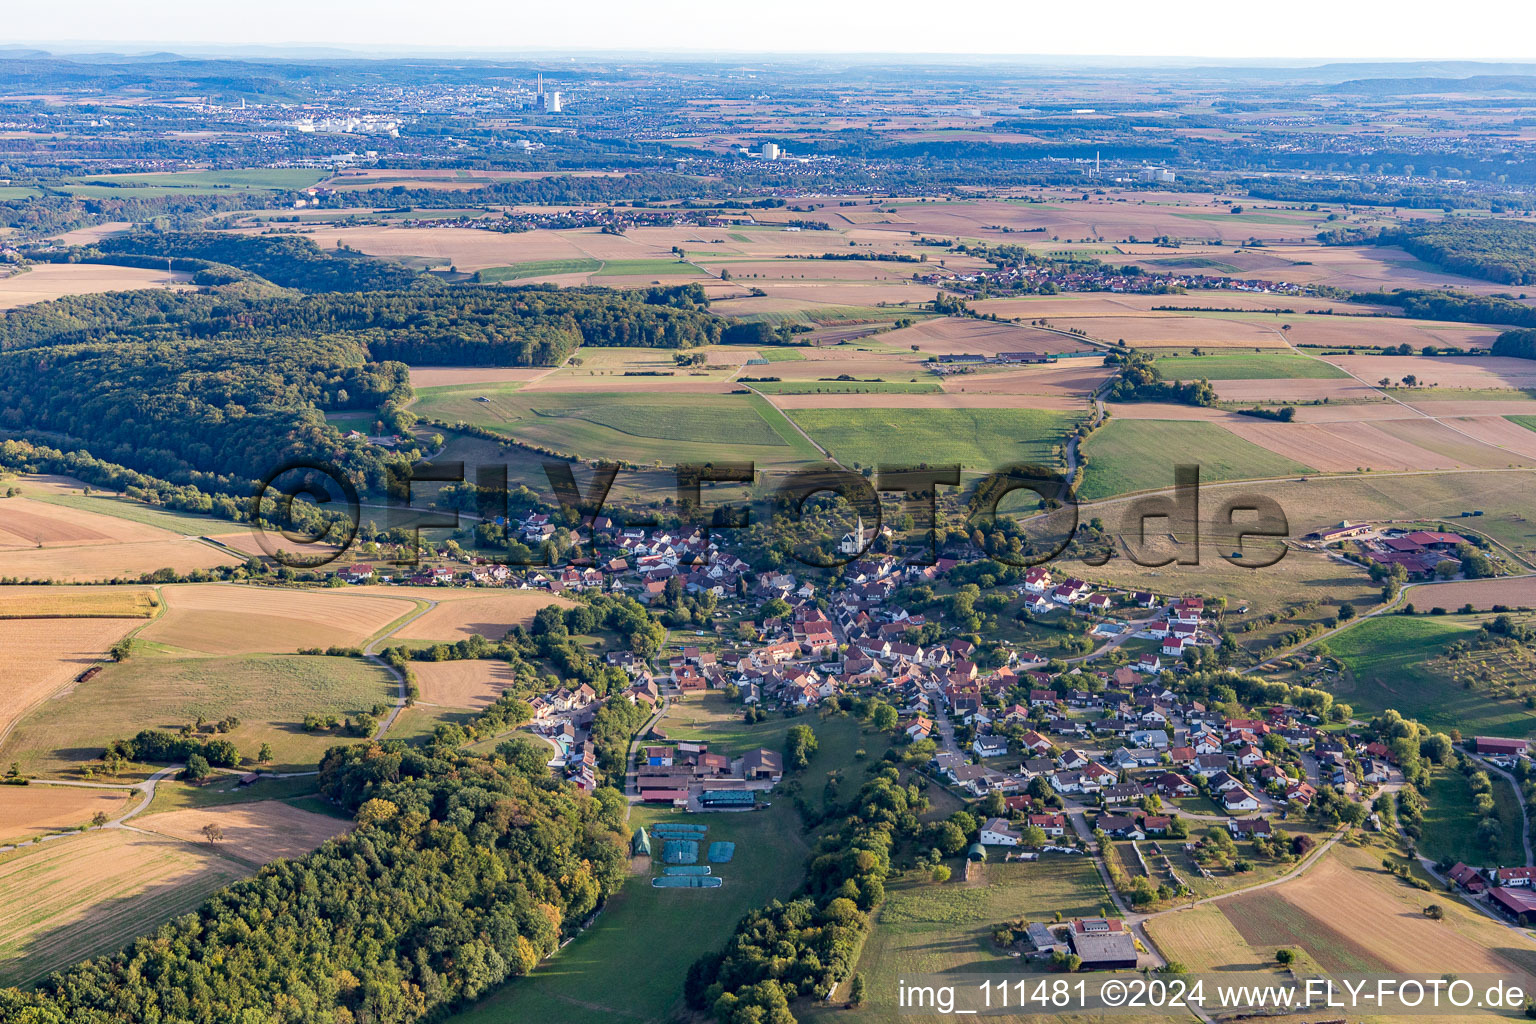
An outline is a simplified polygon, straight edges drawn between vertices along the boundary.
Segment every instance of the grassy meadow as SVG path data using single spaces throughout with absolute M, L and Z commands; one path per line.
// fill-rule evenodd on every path
M 246 758 L 253 761 L 262 743 L 273 745 L 275 770 L 295 771 L 312 770 L 327 747 L 345 739 L 339 731 L 307 733 L 300 726 L 305 714 L 355 715 L 378 704 L 392 704 L 396 697 L 394 680 L 381 668 L 362 659 L 303 656 L 172 657 L 141 649 L 125 662 L 109 665 L 93 679 L 44 704 L 17 725 L 0 750 L 0 759 L 19 762 L 29 774 L 65 775 L 100 756 L 106 742 L 131 736 L 143 729 L 177 730 L 201 717 L 211 723 L 234 715 L 241 723 L 221 738 L 232 740 Z

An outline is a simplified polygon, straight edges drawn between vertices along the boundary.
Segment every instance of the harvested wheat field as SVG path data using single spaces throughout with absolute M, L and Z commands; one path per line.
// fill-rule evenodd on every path
M 1057 363 L 1014 369 L 955 375 L 945 379 L 942 384 L 946 392 L 986 392 L 1004 395 L 1036 396 L 1073 395 L 1084 397 L 1096 390 L 1113 372 L 1098 359 L 1085 357 L 1066 360 Z
M 414 605 L 407 599 L 364 596 L 345 590 L 296 590 L 225 584 L 183 584 L 162 588 L 166 611 L 140 634 L 143 639 L 191 652 L 217 654 L 292 653 L 305 648 L 360 645 L 395 620 L 413 611 Z
M 7 309 L 38 302 L 53 300 L 70 295 L 166 287 L 167 271 L 104 265 L 77 263 L 73 264 L 37 264 L 28 272 L 0 278 L 0 309 Z M 189 288 L 190 274 L 176 272 L 168 276 L 179 290 Z
M 1457 581 L 1414 587 L 1410 598 L 1422 608 L 1440 607 L 1455 611 L 1470 603 L 1474 610 L 1485 611 L 1496 605 L 1514 608 L 1536 608 L 1536 576 Z
M 1416 890 L 1380 870 L 1380 850 L 1351 848 L 1340 844 L 1297 880 L 1221 902 L 1220 907 L 1249 945 L 1261 949 L 1299 944 L 1327 971 L 1339 973 L 1505 973 L 1524 973 L 1528 989 L 1536 972 L 1536 944 L 1528 935 L 1486 918 L 1439 893 Z M 1423 915 L 1423 908 L 1432 902 L 1444 906 L 1444 920 L 1435 921 Z
M 0 619 L 0 674 L 7 682 L 0 700 L 0 741 L 31 708 L 65 690 L 84 671 L 102 662 L 111 646 L 134 628 L 143 624 L 143 618 L 92 618 L 70 619 L 51 618 L 47 619 Z
M 1384 378 L 1394 382 L 1413 374 L 1420 381 L 1443 388 L 1462 389 L 1519 389 L 1536 388 L 1536 362 L 1512 357 L 1472 356 L 1449 357 L 1356 355 L 1352 356 L 1329 356 L 1328 360 L 1362 380 L 1375 383 Z
M 1113 316 L 1082 318 L 1051 318 L 1052 327 L 1083 330 L 1091 337 L 1108 342 L 1124 341 L 1129 346 L 1146 348 L 1169 347 L 1199 347 L 1203 349 L 1254 348 L 1284 348 L 1286 343 L 1277 328 L 1262 323 L 1206 317 L 1155 314 L 1150 316 Z
M 1325 472 L 1353 472 L 1358 469 L 1389 470 L 1460 469 L 1468 466 L 1459 460 L 1422 447 L 1385 429 L 1403 420 L 1386 420 L 1369 422 L 1299 423 L 1277 423 L 1243 417 L 1236 417 L 1224 424 L 1233 433 L 1271 451 Z
M 1502 416 L 1480 416 L 1476 417 L 1458 417 L 1441 420 L 1447 424 L 1486 443 L 1523 459 L 1536 459 L 1536 432 Z
M 409 588 L 419 597 L 437 602 L 436 606 L 401 628 L 401 640 L 452 643 L 476 634 L 498 642 L 513 626 L 530 624 L 538 610 L 550 604 L 571 608 L 575 602 L 540 591 L 509 590 Z M 396 590 L 408 588 L 378 588 L 382 590 Z
M 1112 418 L 1129 420 L 1138 419 L 1230 422 L 1236 418 L 1236 414 L 1218 408 L 1190 406 L 1171 403 L 1147 402 L 1107 403 L 1106 408 Z
M 1286 338 L 1295 345 L 1340 347 L 1361 346 L 1379 347 L 1406 344 L 1418 349 L 1428 346 L 1476 349 L 1489 347 L 1500 333 L 1499 329 L 1467 324 L 1454 324 L 1404 319 L 1400 317 L 1326 316 L 1301 316 L 1281 318 L 1289 327 Z M 1305 308 L 1314 308 L 1309 301 Z
M 22 497 L 0 500 L 0 575 L 29 580 L 51 580 L 68 583 L 133 578 L 166 566 L 182 571 L 231 564 L 233 556 L 166 529 L 114 515 Z M 24 482 L 28 491 L 50 491 L 30 478 Z M 144 506 L 147 516 L 155 512 Z M 57 500 L 95 500 L 79 498 Z
M 413 665 L 420 691 L 420 703 L 455 708 L 481 709 L 492 703 L 515 682 L 515 677 L 510 667 L 505 662 L 480 659 L 434 662 L 420 662 Z
M 0 862 L 0 984 L 18 985 L 36 981 L 48 973 L 94 955 L 114 951 L 173 917 L 193 910 L 213 892 L 250 872 L 237 862 L 175 840 L 119 829 L 106 829 L 43 844 Z
M 55 618 L 149 618 L 160 606 L 152 588 L 133 586 L 55 586 L 0 585 L 0 619 Z
M 554 367 L 525 367 L 411 366 L 409 373 L 411 387 L 418 388 L 451 385 L 470 385 L 484 383 L 525 382 L 534 380 L 553 371 Z
M 319 846 L 326 840 L 351 830 L 351 823 L 343 819 L 301 809 L 278 800 L 265 800 L 252 802 L 183 809 L 132 818 L 134 827 L 206 847 L 210 844 L 202 829 L 211 823 L 222 830 L 223 836 L 210 846 L 213 850 L 259 865 L 275 859 L 299 857 Z
M 945 317 L 931 320 L 892 332 L 881 339 L 884 344 L 903 347 L 916 345 L 924 355 L 968 354 L 993 355 L 997 353 L 1027 351 L 1053 353 L 1081 351 L 1091 348 L 1087 344 L 1059 333 L 1026 326 L 966 318 Z
M 113 820 L 126 811 L 139 795 L 133 791 L 35 785 L 25 786 L 0 786 L 0 844 L 11 843 L 65 830 L 89 823 L 98 812 Z
M 1378 421 L 1375 425 L 1385 433 L 1473 468 L 1505 468 L 1530 465 L 1531 460 L 1510 449 L 1497 447 L 1463 431 L 1458 424 L 1420 417 Z

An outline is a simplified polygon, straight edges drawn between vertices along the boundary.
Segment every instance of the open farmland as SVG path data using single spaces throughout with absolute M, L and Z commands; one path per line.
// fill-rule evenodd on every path
M 328 839 L 348 831 L 351 826 L 346 820 L 301 809 L 279 800 L 265 800 L 170 811 L 135 817 L 132 822 L 135 828 L 191 843 L 207 845 L 224 854 L 258 866 L 275 859 L 302 856 Z M 223 838 L 210 845 L 202 829 L 211 823 L 223 831 Z
M 0 701 L 0 750 L 7 744 L 5 738 L 24 715 L 68 686 L 80 674 L 103 661 L 112 645 L 131 630 L 143 624 L 142 618 L 106 618 L 72 619 L 0 619 L 0 652 L 8 679 L 4 697 Z
M 1199 464 L 1202 482 L 1306 474 L 1311 467 L 1268 451 L 1215 424 L 1195 421 L 1129 420 L 1115 418 L 1093 433 L 1082 447 L 1088 463 L 1080 494 L 1090 500 L 1133 491 L 1171 486 L 1175 465 L 1182 463 Z
M 1092 338 L 1112 343 L 1123 342 L 1132 347 L 1154 349 L 1158 348 L 1247 349 L 1260 348 L 1283 349 L 1287 343 L 1277 328 L 1262 323 L 1170 314 L 1156 314 L 1148 316 L 1116 316 L 1073 318 L 1050 318 L 1050 325 L 1059 329 L 1084 331 Z
M 1191 379 L 1236 380 L 1298 378 L 1344 378 L 1349 376 L 1330 363 L 1293 353 L 1267 350 L 1242 353 L 1225 351 L 1215 355 L 1180 355 L 1157 358 L 1155 365 L 1165 378 L 1183 380 Z
M 1410 413 L 1394 418 L 1374 418 L 1366 422 L 1278 423 L 1236 416 L 1224 424 L 1230 432 L 1272 452 L 1324 472 L 1340 472 L 1444 469 L 1503 468 L 1528 461 L 1513 452 L 1501 451 L 1440 422 Z
M 84 958 L 113 951 L 171 918 L 193 910 L 216 890 L 249 873 L 241 864 L 177 840 L 110 828 L 45 844 L 0 861 L 0 984 L 26 984 Z
M 32 267 L 28 272 L 0 278 L 0 309 L 6 309 L 59 298 L 70 295 L 167 287 L 168 278 L 177 287 L 189 287 L 190 275 L 178 272 L 168 275 L 164 269 L 155 270 L 105 265 L 76 263 L 72 264 L 42 264 Z
M 476 634 L 497 642 L 514 626 L 528 626 L 539 609 L 552 604 L 562 608 L 571 607 L 575 602 L 542 591 L 380 587 L 367 589 L 371 592 L 404 591 L 412 598 L 435 601 L 437 605 L 403 627 L 399 639 L 405 642 L 418 641 L 437 643 L 452 643 Z
M 512 392 L 479 389 L 427 391 L 415 406 L 422 415 L 454 422 L 460 421 L 504 433 L 520 441 L 584 457 L 618 459 L 636 463 L 696 461 L 732 458 L 781 463 L 815 455 L 814 450 L 759 397 L 715 394 L 572 394 Z
M 143 510 L 147 519 L 157 511 L 136 503 L 102 510 L 77 508 L 69 497 L 43 493 L 34 498 L 16 497 L 0 500 L 0 577 L 75 583 L 127 578 L 132 579 L 166 566 L 182 572 L 228 564 L 234 560 L 230 554 L 163 527 L 117 514 Z M 35 488 L 24 481 L 23 493 L 31 493 Z M 97 499 L 78 498 L 88 503 Z
M 1526 976 L 1527 985 L 1536 974 L 1536 941 L 1437 893 L 1413 889 L 1380 869 L 1380 848 L 1339 844 L 1299 878 L 1259 892 L 1237 896 L 1219 905 L 1249 946 L 1261 949 L 1302 946 L 1323 969 L 1335 973 L 1518 973 Z M 1444 907 L 1444 920 L 1430 920 L 1421 910 L 1432 901 Z
M 482 384 L 522 383 L 534 380 L 552 371 L 553 367 L 476 367 L 454 366 L 412 366 L 410 372 L 410 384 L 415 389 L 449 386 L 466 386 Z
M 1249 945 L 1216 903 L 1199 905 L 1169 913 L 1159 914 L 1146 922 L 1145 930 L 1169 959 L 1176 960 L 1194 972 L 1247 970 L 1258 971 L 1273 967 L 1274 950 L 1253 948 Z
M 371 636 L 414 609 L 414 602 L 331 590 L 295 590 L 223 584 L 185 584 L 162 588 L 167 611 L 141 633 L 142 639 L 183 651 L 214 654 L 290 653 L 304 648 L 363 645 Z
M 312 770 L 328 746 L 346 740 L 339 731 L 304 732 L 301 721 L 310 714 L 350 717 L 396 700 L 396 680 L 378 665 L 356 658 L 308 656 L 226 657 L 175 657 L 142 651 L 121 663 L 108 665 L 97 676 L 44 703 L 19 722 L 0 748 L 0 761 L 19 761 L 25 771 L 43 774 L 68 773 L 99 757 L 109 741 L 131 737 L 142 729 L 180 730 L 202 718 L 211 723 L 233 716 L 240 724 L 218 737 L 232 741 L 244 756 L 253 761 L 262 743 L 271 743 L 278 770 Z
M 501 693 L 515 684 L 516 678 L 510 667 L 503 662 L 483 659 L 466 659 L 440 662 L 418 662 L 412 666 L 420 691 L 420 703 L 444 707 L 478 709 L 493 703 Z
M 26 786 L 0 786 L 0 845 L 23 841 L 40 836 L 86 825 L 99 813 L 106 814 L 109 819 L 115 819 L 137 801 L 139 795 L 125 790 L 94 789 L 30 785 Z
M 0 619 L 81 618 L 150 618 L 159 607 L 159 599 L 150 587 L 118 586 L 101 586 L 43 587 L 23 585 L 0 586 Z
M 863 466 L 905 464 L 960 464 L 965 470 L 987 472 L 1011 462 L 1059 465 L 1058 447 L 1074 424 L 1074 417 L 1062 412 L 1026 409 L 930 408 L 885 408 L 829 409 L 799 408 L 792 413 L 796 423 L 843 464 Z
M 1536 577 L 1522 576 L 1512 578 L 1453 581 L 1414 588 L 1411 593 L 1412 601 L 1424 607 L 1438 606 L 1451 610 L 1458 610 L 1469 604 L 1477 611 L 1487 611 L 1496 605 L 1512 608 L 1525 608 L 1536 607 Z
M 916 346 L 923 355 L 972 354 L 994 355 L 1001 352 L 1019 352 L 1024 351 L 1053 353 L 1083 351 L 1091 348 L 1087 344 L 1059 333 L 1026 326 L 966 318 L 947 317 L 931 320 L 884 335 L 881 342 L 895 346 Z

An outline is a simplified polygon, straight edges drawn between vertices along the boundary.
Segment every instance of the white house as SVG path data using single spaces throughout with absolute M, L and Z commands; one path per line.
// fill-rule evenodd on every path
M 1021 834 L 1013 830 L 1007 820 L 1002 818 L 991 818 L 983 825 L 980 831 L 980 842 L 984 845 L 1007 846 L 1017 846 L 1021 838 Z

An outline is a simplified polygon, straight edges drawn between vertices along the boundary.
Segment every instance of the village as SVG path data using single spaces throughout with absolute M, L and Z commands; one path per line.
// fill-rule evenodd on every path
M 660 612 L 681 599 L 707 598 L 718 619 L 738 618 L 736 629 L 676 631 L 670 647 L 649 660 L 624 650 L 606 651 L 605 664 L 624 671 L 630 684 L 606 699 L 630 701 L 646 715 L 627 757 L 622 789 L 630 801 L 690 813 L 764 810 L 787 771 L 777 750 L 713 751 L 709 742 L 669 737 L 663 714 L 669 705 L 719 693 L 745 716 L 808 714 L 853 698 L 889 708 L 890 730 L 908 765 L 978 812 L 970 859 L 1118 854 L 1143 864 L 1158 861 L 1162 891 L 1123 893 L 1136 906 L 1190 892 L 1195 879 L 1215 885 L 1208 855 L 1213 827 L 1250 850 L 1295 856 L 1312 848 L 1311 836 L 1287 833 L 1325 821 L 1382 829 L 1381 807 L 1406 783 L 1396 752 L 1365 723 L 1338 720 L 1323 706 L 1259 700 L 1234 715 L 1234 702 L 1195 699 L 1181 682 L 1219 647 L 1222 601 L 1101 586 L 1043 565 L 1026 569 L 1002 590 L 1032 622 L 1076 622 L 1092 645 L 1072 658 L 1051 658 L 1007 640 L 980 648 L 930 612 L 904 607 L 914 588 L 938 586 L 965 568 L 958 557 L 918 565 L 894 555 L 861 520 L 834 545 L 851 560 L 831 585 L 816 572 L 757 571 L 702 529 L 624 528 L 603 516 L 592 522 L 591 535 L 615 552 L 600 563 L 525 571 L 477 559 L 409 574 L 401 582 L 523 587 L 571 597 L 587 590 L 628 596 Z M 552 745 L 551 769 L 588 792 L 606 783 L 588 729 L 604 700 L 586 684 L 532 695 L 529 729 Z M 1347 523 L 1307 539 L 1323 545 L 1350 544 L 1349 557 L 1443 577 L 1471 542 L 1462 534 Z M 1087 968 L 1134 965 L 1139 937 L 1113 919 L 1033 927 L 1031 956 L 1075 954 Z M 1520 865 L 1472 868 L 1459 864 L 1438 866 L 1481 910 L 1520 925 L 1536 920 L 1536 896 L 1527 888 L 1536 868 Z M 1525 743 L 1478 738 L 1468 749 L 1496 769 L 1526 758 Z M 532 510 L 506 528 L 534 546 L 563 529 L 548 512 Z M 345 582 L 378 581 L 370 565 L 352 565 L 337 574 Z

